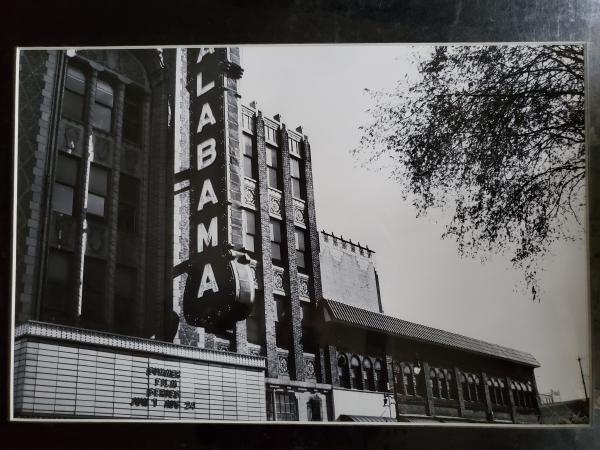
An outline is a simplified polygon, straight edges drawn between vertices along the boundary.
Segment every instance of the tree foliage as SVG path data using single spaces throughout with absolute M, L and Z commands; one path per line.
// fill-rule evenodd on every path
M 472 46 L 438 47 L 418 64 L 419 77 L 414 81 L 399 82 L 394 92 L 371 92 L 375 106 L 369 110 L 372 119 L 362 130 L 360 146 L 353 152 L 372 161 L 382 157 L 392 158 L 393 176 L 402 185 L 405 198 L 410 198 L 420 216 L 433 208 L 441 207 L 452 213 L 443 236 L 456 239 L 460 254 L 485 256 L 499 252 L 507 253 L 513 264 L 523 270 L 527 285 L 536 299 L 539 261 L 554 240 L 575 238 L 572 223 L 581 223 L 585 175 L 583 50 L 581 46 L 549 45 L 545 46 Z

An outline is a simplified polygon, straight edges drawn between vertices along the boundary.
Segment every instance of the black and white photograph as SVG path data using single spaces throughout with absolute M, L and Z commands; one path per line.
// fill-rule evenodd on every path
M 17 49 L 15 109 L 11 380 L 10 417 L 13 421 L 231 422 L 360 425 L 517 426 L 589 425 L 591 378 L 586 112 L 586 44 L 558 43 L 251 45 L 201 47 L 57 47 Z

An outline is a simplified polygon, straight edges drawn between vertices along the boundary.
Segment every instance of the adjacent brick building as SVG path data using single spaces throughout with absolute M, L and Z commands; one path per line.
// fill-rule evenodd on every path
M 319 231 L 315 209 L 311 154 L 314 150 L 301 127 L 288 126 L 279 115 L 268 116 L 253 102 L 244 105 L 237 81 L 241 75 L 239 49 L 230 48 L 220 63 L 223 73 L 225 139 L 227 152 L 227 244 L 233 252 L 246 255 L 254 275 L 254 305 L 248 317 L 222 329 L 207 330 L 189 325 L 184 316 L 184 296 L 193 249 L 191 173 L 195 170 L 189 141 L 196 125 L 190 123 L 190 83 L 186 50 L 142 50 L 24 51 L 20 52 L 17 225 L 15 392 L 16 416 L 187 418 L 203 420 L 419 421 L 537 422 L 539 413 L 533 369 L 539 365 L 532 355 L 383 315 L 374 251 L 349 239 Z

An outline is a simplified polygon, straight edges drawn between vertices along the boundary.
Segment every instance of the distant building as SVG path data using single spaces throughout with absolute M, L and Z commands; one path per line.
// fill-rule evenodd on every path
M 236 82 L 242 75 L 238 48 L 189 50 L 142 50 L 22 51 L 20 55 L 18 153 L 17 259 L 14 414 L 19 417 L 190 419 L 198 420 L 407 421 L 534 423 L 540 420 L 534 369 L 539 366 L 533 355 L 384 315 L 373 249 L 318 229 L 314 201 L 311 144 L 301 128 L 288 127 L 280 116 L 266 117 L 256 104 L 242 105 Z

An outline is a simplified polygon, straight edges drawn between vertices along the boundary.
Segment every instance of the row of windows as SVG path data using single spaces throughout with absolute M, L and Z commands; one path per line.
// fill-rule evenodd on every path
M 80 213 L 83 207 L 77 194 L 80 192 L 81 173 L 82 165 L 79 157 L 59 153 L 57 158 L 55 179 L 52 198 L 52 210 L 65 215 L 76 216 Z M 87 196 L 87 218 L 97 222 L 104 222 L 108 220 L 108 206 L 110 179 L 110 170 L 91 163 L 89 176 Z M 139 179 L 120 172 L 118 207 L 118 230 L 137 233 L 137 208 L 139 200 Z
M 400 363 L 397 372 L 401 377 L 396 376 L 396 382 L 399 387 L 399 393 L 409 396 L 425 396 L 424 379 L 419 367 L 409 363 Z M 431 368 L 429 374 L 429 381 L 433 398 L 453 400 L 459 398 L 456 391 L 457 385 L 453 381 L 452 370 L 436 368 Z M 480 375 L 463 372 L 460 377 L 462 392 L 465 401 L 483 403 L 485 402 L 485 387 Z M 500 378 L 489 377 L 487 384 L 488 390 L 492 404 L 496 406 L 504 406 L 509 404 L 508 395 L 508 390 L 504 381 Z M 527 385 L 516 381 L 513 388 L 513 396 L 515 405 L 522 407 L 533 407 L 535 403 L 531 381 Z
M 298 407 L 298 402 L 294 392 L 285 392 L 275 391 L 273 400 L 268 392 L 267 397 L 268 417 L 270 420 L 283 421 L 295 421 L 299 420 Z M 306 402 L 307 421 L 322 421 L 322 401 L 318 396 L 314 395 Z
M 51 248 L 48 255 L 46 279 L 45 296 L 41 319 L 60 323 L 68 322 L 71 315 L 72 301 L 74 297 L 74 255 L 70 252 Z M 84 274 L 82 292 L 82 324 L 95 328 L 102 329 L 104 325 L 104 299 L 107 276 L 107 265 L 105 261 L 86 256 L 84 262 Z M 130 334 L 135 331 L 131 329 L 135 316 L 135 297 L 137 277 L 137 270 L 125 266 L 117 265 L 115 274 L 114 309 L 114 330 L 119 333 Z
M 266 145 L 267 179 L 269 187 L 280 190 L 282 185 L 282 181 L 280 153 L 274 146 Z M 254 145 L 252 137 L 244 133 L 242 138 L 243 162 L 242 167 L 244 176 L 253 179 L 257 179 L 257 163 L 255 157 Z M 292 187 L 292 195 L 297 198 L 301 199 L 305 199 L 305 192 L 303 180 L 303 169 L 301 160 L 291 157 L 290 160 L 290 171 Z
M 366 357 L 361 358 L 357 355 L 352 355 L 349 364 L 346 355 L 340 355 L 338 358 L 338 374 L 341 386 L 346 388 L 353 389 L 373 391 L 385 391 L 385 381 L 383 371 L 383 366 L 381 360 L 377 359 L 373 362 L 370 358 Z
M 253 211 L 243 210 L 244 230 L 244 248 L 253 255 L 257 250 L 257 246 L 256 215 Z M 271 256 L 272 260 L 275 265 L 282 265 L 283 258 L 282 245 L 282 226 L 281 221 L 274 219 L 270 219 L 270 230 Z M 299 272 L 306 273 L 307 269 L 306 252 L 306 232 L 300 228 L 295 228 L 295 246 L 297 267 Z
M 89 81 L 88 77 L 80 67 L 70 65 L 67 70 L 62 113 L 63 117 L 80 122 L 84 122 L 84 116 L 86 97 Z M 97 79 L 95 89 L 95 97 L 90 120 L 93 127 L 111 134 L 115 128 L 114 118 L 115 96 L 115 89 L 109 80 Z M 142 116 L 142 96 L 133 88 L 126 88 L 124 103 L 122 130 L 124 140 L 137 145 L 141 144 Z

